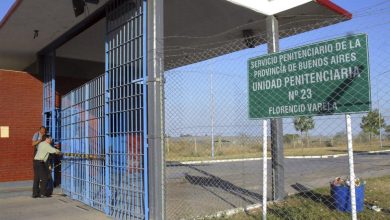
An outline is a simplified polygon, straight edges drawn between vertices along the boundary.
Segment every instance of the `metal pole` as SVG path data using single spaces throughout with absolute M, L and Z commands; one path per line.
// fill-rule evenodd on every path
M 379 92 L 379 83 L 378 81 L 377 92 L 378 108 L 379 120 L 378 118 L 379 122 L 378 120 L 379 124 L 379 133 L 380 143 L 381 149 L 383 148 L 382 137 L 381 121 L 380 107 Z
M 50 85 L 51 85 L 50 91 L 51 95 L 50 104 L 50 108 L 48 109 L 48 113 L 49 111 L 51 116 L 51 121 L 47 123 L 51 124 L 50 125 L 50 129 L 49 132 L 54 142 L 59 141 L 57 140 L 56 131 L 56 123 L 57 121 L 55 101 L 56 97 L 56 92 L 55 83 L 56 85 L 55 78 L 56 77 L 55 70 L 55 60 L 56 54 L 55 50 L 50 53 L 47 54 L 48 58 L 48 62 L 47 65 L 49 65 L 50 77 L 51 77 L 50 81 L 51 81 Z M 51 171 L 51 177 L 53 181 L 49 184 L 54 184 L 55 179 L 56 181 L 55 174 L 55 170 L 54 168 Z M 50 162 L 51 166 L 54 167 L 55 166 L 54 161 L 54 159 L 51 159 Z
M 84 88 L 84 96 L 85 110 L 84 108 L 85 114 L 85 120 L 84 127 L 85 131 L 84 140 L 84 153 L 88 155 L 91 153 L 90 150 L 90 144 L 89 135 L 90 137 L 89 130 L 89 118 L 90 120 L 89 113 L 90 106 L 89 108 L 90 100 L 89 88 L 90 84 L 88 83 L 87 83 Z M 86 169 L 85 176 L 86 181 L 85 190 L 85 195 L 84 202 L 87 204 L 91 205 L 90 191 L 91 181 L 90 175 L 91 161 L 86 159 L 85 164 L 85 171 Z
M 104 93 L 104 133 L 105 137 L 104 142 L 105 164 L 105 176 L 104 174 L 105 182 L 105 203 L 104 208 L 105 214 L 110 215 L 111 213 L 111 178 L 110 174 L 111 169 L 110 158 L 110 147 L 111 143 L 110 134 L 110 127 L 111 129 L 110 122 L 110 97 L 109 82 L 110 84 L 109 62 L 111 62 L 112 57 L 112 53 L 111 49 L 112 49 L 111 43 L 108 38 L 108 29 L 106 35 L 105 49 L 106 53 L 105 58 Z M 106 29 L 108 25 L 108 21 L 106 27 Z M 73 135 L 70 137 L 74 137 Z M 72 98 L 73 101 L 73 95 Z
M 42 55 L 37 55 L 37 71 L 40 77 L 41 76 L 44 80 L 44 56 Z M 45 99 L 45 86 L 43 86 L 42 99 L 42 121 L 41 125 L 44 125 L 45 123 L 44 115 Z
M 383 148 L 382 137 L 382 132 L 381 125 L 382 127 L 381 122 L 381 115 L 380 110 L 378 105 L 378 111 L 379 117 L 378 121 L 379 119 L 379 131 L 380 145 L 381 149 Z
M 68 153 L 75 153 L 76 139 L 73 137 L 76 137 L 76 133 L 75 129 L 76 125 L 75 112 L 75 93 L 73 90 L 70 94 L 71 99 L 70 104 L 70 117 L 71 123 L 70 130 L 71 128 L 70 135 L 71 139 L 70 148 L 70 152 Z M 75 185 L 76 176 L 75 161 L 71 159 L 70 164 L 71 164 L 69 168 L 70 168 L 70 197 L 73 199 L 75 199 L 76 186 Z
M 161 91 L 162 81 L 161 77 L 163 69 L 163 39 L 164 35 L 163 26 L 163 11 L 164 5 L 163 0 L 149 0 L 147 6 L 147 46 L 147 52 L 148 88 L 148 111 L 148 147 L 149 187 L 149 219 L 156 220 L 165 220 L 164 195 L 164 166 L 163 141 L 162 137 L 163 133 L 162 124 L 162 106 Z
M 55 78 L 56 77 L 55 70 L 55 60 L 56 54 L 54 50 L 49 56 L 50 56 L 50 60 L 51 78 L 51 120 L 52 118 L 51 125 L 51 129 L 50 134 L 52 137 L 54 141 L 58 141 L 56 135 L 56 119 L 57 121 L 56 114 L 56 105 L 55 107 L 56 92 L 55 83 L 56 85 Z M 54 170 L 53 168 L 52 175 L 54 179 Z
M 263 214 L 263 220 L 266 220 L 267 212 L 267 135 L 268 131 L 267 130 L 267 120 L 263 120 L 263 202 L 262 206 Z
M 271 119 L 271 144 L 272 166 L 272 200 L 283 200 L 285 195 L 284 188 L 284 158 L 283 135 L 283 123 L 282 119 Z M 275 16 L 268 16 L 266 20 L 268 53 L 273 53 L 279 51 L 279 42 L 278 21 Z
M 347 137 L 349 163 L 350 181 L 350 191 L 351 201 L 352 215 L 352 219 L 355 220 L 357 219 L 356 204 L 355 184 L 355 174 L 354 169 L 353 150 L 352 137 L 351 120 L 351 116 L 348 114 L 346 114 L 346 123 Z
M 144 181 L 143 185 L 145 192 L 144 205 L 145 219 L 148 220 L 149 218 L 149 184 L 148 179 L 149 181 L 148 172 L 149 174 L 148 163 L 148 125 L 147 116 L 148 112 L 147 111 L 148 107 L 147 98 L 148 94 L 147 79 L 148 74 L 147 63 L 147 25 L 147 0 L 144 0 L 143 3 L 143 31 L 142 46 L 143 44 L 142 53 L 143 57 L 142 61 L 143 75 L 143 101 L 144 105 L 143 114 L 143 142 L 143 149 L 144 153 L 143 160 L 144 172 L 143 170 L 144 177 Z
M 211 106 L 211 148 L 212 156 L 211 154 L 212 160 L 214 160 L 215 154 L 215 147 L 214 142 L 215 144 L 214 137 L 214 102 L 213 85 L 213 75 L 211 72 L 210 77 L 210 90 Z

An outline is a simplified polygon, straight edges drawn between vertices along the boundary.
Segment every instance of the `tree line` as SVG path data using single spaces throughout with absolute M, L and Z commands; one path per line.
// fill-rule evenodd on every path
M 368 112 L 367 115 L 363 116 L 361 121 L 360 124 L 360 128 L 362 129 L 363 133 L 368 134 L 369 138 L 370 142 L 372 138 L 375 135 L 379 135 L 380 131 L 380 129 L 384 128 L 387 135 L 390 136 L 390 125 L 386 125 L 385 121 L 383 117 L 380 113 L 378 109 L 375 109 L 375 110 Z M 308 143 L 309 135 L 309 130 L 310 130 L 314 129 L 315 125 L 315 124 L 314 120 L 312 116 L 297 116 L 296 118 L 295 116 L 293 121 L 295 130 L 300 131 L 300 135 L 302 139 L 305 135 L 306 143 Z

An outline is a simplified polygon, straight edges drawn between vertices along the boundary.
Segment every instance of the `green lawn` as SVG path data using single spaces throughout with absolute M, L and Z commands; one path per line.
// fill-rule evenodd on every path
M 285 151 L 285 155 L 288 156 L 302 156 L 323 155 L 329 155 L 342 154 L 346 154 L 347 152 L 347 147 L 345 146 L 338 146 L 336 147 L 320 147 L 300 148 L 302 149 L 296 148 L 286 148 Z M 358 145 L 356 144 L 353 148 L 354 152 L 357 153 L 372 151 L 389 150 L 390 150 L 390 146 L 385 146 L 381 147 L 378 145 L 373 146 L 367 145 L 361 145 L 363 144 Z
M 168 161 L 190 161 L 211 160 L 211 151 L 209 141 L 210 140 L 200 139 L 195 142 L 193 138 L 183 138 L 179 139 L 172 139 L 166 142 L 166 157 Z M 234 138 L 227 142 L 224 138 L 225 142 L 216 142 L 215 147 L 215 159 L 230 159 L 253 158 L 258 158 L 262 156 L 262 150 L 260 141 L 252 139 L 246 142 L 240 142 Z M 346 143 L 342 142 L 338 142 L 332 146 L 326 146 L 326 143 L 321 144 L 315 142 L 307 146 L 286 144 L 285 145 L 284 152 L 285 156 L 308 156 L 327 155 L 346 154 L 347 150 Z M 361 152 L 385 150 L 390 150 L 390 142 L 388 141 L 384 142 L 382 148 L 377 140 L 370 143 L 354 143 L 354 152 L 358 153 Z M 268 156 L 270 156 L 270 146 L 268 149 Z
M 344 213 L 331 208 L 334 206 L 331 203 L 329 188 L 320 188 L 304 194 L 299 194 L 288 197 L 284 202 L 276 204 L 270 204 L 267 210 L 268 214 L 266 219 L 303 219 L 307 220 L 314 219 L 351 219 L 350 214 Z M 375 204 L 382 208 L 386 208 L 387 210 L 380 212 L 376 212 L 371 210 L 366 207 L 363 212 L 358 214 L 358 219 L 390 219 L 390 176 L 383 177 L 368 179 L 367 182 L 365 196 L 365 204 Z M 220 220 L 250 220 L 261 219 L 262 214 L 260 210 L 255 210 L 247 213 L 242 213 L 229 217 L 213 218 Z

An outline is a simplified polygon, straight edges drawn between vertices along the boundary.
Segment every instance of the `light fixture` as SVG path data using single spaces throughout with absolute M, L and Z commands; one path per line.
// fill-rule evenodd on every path
M 33 39 L 37 38 L 39 34 L 39 30 L 34 30 L 34 32 Z
M 99 0 L 72 0 L 73 8 L 74 12 L 76 17 L 84 13 L 86 5 L 86 3 L 97 4 L 99 3 Z
M 76 17 L 82 14 L 83 12 L 84 14 L 85 6 L 85 1 L 83 0 L 72 0 L 73 5 L 73 9 Z

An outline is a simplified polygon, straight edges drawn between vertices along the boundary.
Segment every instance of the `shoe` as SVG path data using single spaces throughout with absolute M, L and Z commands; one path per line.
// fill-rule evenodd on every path
M 50 195 L 41 195 L 40 198 L 50 198 L 52 196 Z
M 42 196 L 40 195 L 33 195 L 32 198 L 40 198 Z

